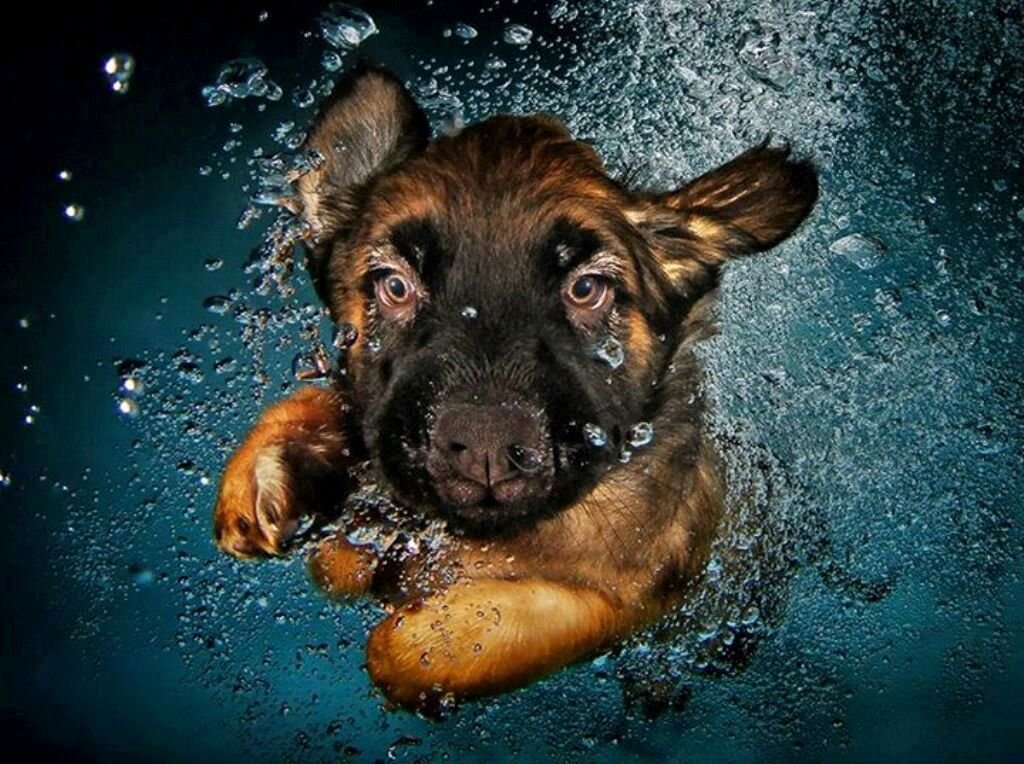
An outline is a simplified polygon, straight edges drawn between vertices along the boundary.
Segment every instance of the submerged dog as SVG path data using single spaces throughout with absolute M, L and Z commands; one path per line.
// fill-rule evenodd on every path
M 396 531 L 390 544 L 357 544 L 359 528 L 395 520 L 368 507 L 342 513 L 337 533 L 323 541 L 310 560 L 314 578 L 330 595 L 378 597 L 390 614 L 368 637 L 367 670 L 388 699 L 407 708 L 428 709 L 442 699 L 478 697 L 511 690 L 615 643 L 679 605 L 698 584 L 724 510 L 725 489 L 716 454 L 702 428 L 701 374 L 694 346 L 714 331 L 709 310 L 723 264 L 731 258 L 770 249 L 788 237 L 810 212 L 818 194 L 814 167 L 764 143 L 672 192 L 636 191 L 607 175 L 595 151 L 550 116 L 496 116 L 453 135 L 430 140 L 427 119 L 401 82 L 385 71 L 366 66 L 341 82 L 322 107 L 305 146 L 324 162 L 296 180 L 294 210 L 308 225 L 308 264 L 318 293 L 348 337 L 343 373 L 331 388 L 308 387 L 266 410 L 226 468 L 215 512 L 215 537 L 221 550 L 242 558 L 285 554 L 304 517 L 337 515 L 347 492 L 357 486 L 356 465 L 400 506 L 408 527 L 441 528 L 426 545 Z

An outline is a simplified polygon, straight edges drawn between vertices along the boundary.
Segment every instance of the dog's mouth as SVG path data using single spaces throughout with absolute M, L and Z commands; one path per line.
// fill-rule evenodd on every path
M 522 526 L 526 522 L 550 511 L 550 499 L 555 480 L 554 459 L 547 434 L 523 438 L 521 429 L 518 438 L 528 444 L 513 442 L 517 433 L 499 429 L 495 436 L 482 441 L 459 433 L 457 439 L 453 439 L 450 432 L 441 431 L 439 438 L 436 430 L 426 450 L 426 470 L 437 501 L 438 510 L 453 526 L 478 534 L 496 532 Z

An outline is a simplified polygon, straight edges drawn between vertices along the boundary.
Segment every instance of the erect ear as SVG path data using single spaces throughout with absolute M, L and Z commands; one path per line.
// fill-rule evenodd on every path
M 809 214 L 818 196 L 817 174 L 811 162 L 791 160 L 789 147 L 771 148 L 766 141 L 672 192 L 644 196 L 647 206 L 638 213 L 638 223 L 651 237 L 671 281 L 685 293 L 713 281 L 718 266 L 729 258 L 770 249 L 788 237 Z
M 400 80 L 387 70 L 364 64 L 339 82 L 320 108 L 303 148 L 304 152 L 317 152 L 324 159 L 319 166 L 299 177 L 295 184 L 298 196 L 293 210 L 309 223 L 311 230 L 308 240 L 315 280 L 317 261 L 324 259 L 334 238 L 352 226 L 357 218 L 362 194 L 370 181 L 423 150 L 429 140 L 429 125 L 425 115 Z

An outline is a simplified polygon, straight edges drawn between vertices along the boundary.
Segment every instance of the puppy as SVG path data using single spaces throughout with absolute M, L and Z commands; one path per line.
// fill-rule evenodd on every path
M 446 700 L 492 695 L 519 687 L 618 641 L 678 605 L 698 583 L 723 512 L 724 487 L 716 455 L 702 429 L 701 374 L 694 347 L 713 331 L 709 310 L 722 267 L 730 258 L 768 250 L 787 238 L 808 214 L 818 195 L 813 166 L 764 143 L 672 192 L 637 191 L 608 176 L 594 150 L 549 116 L 496 116 L 452 136 L 430 139 L 427 119 L 401 82 L 385 71 L 365 66 L 338 84 L 315 120 L 304 149 L 317 159 L 313 170 L 297 178 L 291 207 L 307 224 L 308 269 L 342 336 L 341 369 L 331 388 L 309 387 L 267 409 L 226 467 L 214 516 L 216 544 L 237 558 L 283 555 L 306 517 L 336 517 L 346 495 L 360 484 L 373 483 L 395 503 L 350 502 L 310 560 L 314 580 L 338 597 L 376 596 L 390 614 L 369 635 L 366 664 L 373 680 L 394 704 L 425 711 Z

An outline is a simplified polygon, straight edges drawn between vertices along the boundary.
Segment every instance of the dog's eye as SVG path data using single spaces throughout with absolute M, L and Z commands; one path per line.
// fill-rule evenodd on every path
M 398 317 L 406 312 L 414 305 L 416 297 L 415 288 L 409 280 L 397 272 L 391 271 L 380 274 L 375 283 L 375 294 L 384 314 L 393 317 Z
M 584 274 L 574 279 L 565 289 L 564 298 L 569 306 L 578 310 L 597 311 L 608 306 L 613 289 L 605 278 L 594 274 Z

